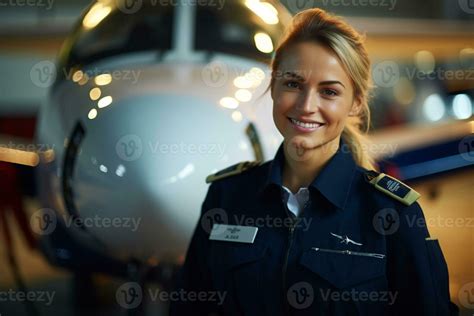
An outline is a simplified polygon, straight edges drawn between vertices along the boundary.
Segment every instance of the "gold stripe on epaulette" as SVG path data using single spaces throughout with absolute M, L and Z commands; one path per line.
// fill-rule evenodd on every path
M 260 164 L 260 161 L 247 161 L 239 163 L 238 163 L 208 176 L 206 178 L 206 183 L 208 183 L 221 179 L 234 175 L 242 173 L 242 172 Z

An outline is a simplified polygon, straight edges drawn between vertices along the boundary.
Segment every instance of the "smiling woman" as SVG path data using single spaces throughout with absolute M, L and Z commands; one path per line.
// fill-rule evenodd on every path
M 284 136 L 287 132 L 291 143 L 288 149 L 308 149 L 323 145 L 333 150 L 326 151 L 326 155 L 332 155 L 337 147 L 340 133 L 358 164 L 367 168 L 373 168 L 373 162 L 369 154 L 362 150 L 361 144 L 363 137 L 360 131 L 369 129 L 370 113 L 368 104 L 372 83 L 370 72 L 370 61 L 364 43 L 364 38 L 344 21 L 321 10 L 316 9 L 301 12 L 294 17 L 293 22 L 284 34 L 276 51 L 272 64 L 272 79 L 266 91 L 271 90 L 274 101 L 274 119 L 277 127 Z M 319 122 L 318 129 L 319 136 L 294 134 L 291 130 L 284 131 L 289 117 L 298 120 L 302 123 Z M 296 108 L 285 113 L 293 104 Z M 308 130 L 295 129 L 301 132 L 308 132 Z M 315 152 L 305 150 L 306 154 Z
M 194 301 L 179 300 L 171 302 L 170 315 L 420 315 L 448 315 L 457 313 L 457 307 L 450 300 L 447 266 L 437 240 L 431 237 L 425 225 L 414 224 L 424 222 L 424 215 L 417 201 L 420 196 L 416 191 L 390 176 L 372 170 L 372 164 L 361 140 L 362 132 L 369 124 L 368 98 L 371 87 L 370 62 L 361 36 L 343 20 L 318 9 L 308 9 L 296 15 L 276 50 L 272 64 L 272 78 L 267 91 L 271 90 L 274 123 L 284 139 L 273 160 L 262 164 L 258 161 L 239 163 L 207 177 L 211 185 L 202 206 L 201 214 L 176 285 L 176 292 L 193 293 L 194 297 L 212 290 L 226 296 L 221 303 L 205 299 Z

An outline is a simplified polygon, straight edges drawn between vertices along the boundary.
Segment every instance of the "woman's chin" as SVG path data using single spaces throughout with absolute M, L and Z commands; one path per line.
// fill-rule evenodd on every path
M 285 139 L 286 149 L 286 153 L 288 154 L 289 158 L 298 161 L 303 161 L 311 159 L 314 153 L 313 149 L 317 146 L 317 142 L 309 137 L 298 135 L 295 136 L 291 136 Z

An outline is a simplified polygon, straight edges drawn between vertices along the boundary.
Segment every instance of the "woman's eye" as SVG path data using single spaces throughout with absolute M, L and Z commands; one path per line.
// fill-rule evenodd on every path
M 330 96 L 334 96 L 338 95 L 337 91 L 330 89 L 324 89 L 323 92 L 326 95 Z
M 289 81 L 285 83 L 286 86 L 290 88 L 297 88 L 299 87 L 299 83 L 295 81 Z

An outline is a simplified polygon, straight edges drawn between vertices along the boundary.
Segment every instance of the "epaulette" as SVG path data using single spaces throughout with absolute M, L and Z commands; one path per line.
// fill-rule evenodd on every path
M 234 175 L 239 174 L 255 166 L 257 166 L 262 162 L 258 161 L 244 161 L 246 162 L 241 162 L 228 167 L 206 177 L 206 183 L 208 183 L 224 178 Z
M 383 173 L 379 173 L 375 171 L 367 171 L 365 175 L 366 180 L 370 183 L 377 189 L 382 192 L 399 201 L 406 205 L 410 205 L 416 201 L 421 195 L 413 189 L 408 186 L 397 179 Z

